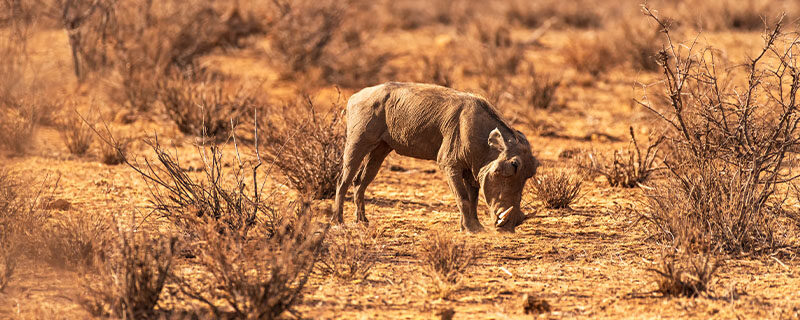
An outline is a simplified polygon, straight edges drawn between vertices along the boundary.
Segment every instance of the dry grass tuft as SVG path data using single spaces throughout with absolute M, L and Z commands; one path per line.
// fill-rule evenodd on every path
M 288 180 L 290 185 L 298 191 L 315 199 L 328 199 L 334 197 L 336 184 L 340 172 L 345 136 L 344 126 L 342 122 L 343 113 L 339 111 L 343 109 L 338 100 L 323 108 L 318 107 L 310 97 L 306 96 L 303 100 L 288 102 L 275 114 L 268 114 L 258 119 L 264 122 L 260 127 L 268 129 L 261 130 L 259 140 L 264 142 L 266 152 L 275 165 Z
M 59 133 L 62 141 L 65 145 L 71 154 L 79 156 L 85 155 L 90 148 L 95 136 L 94 132 L 92 128 L 94 124 L 92 120 L 87 120 L 75 110 L 69 113 L 58 122 Z
M 465 273 L 474 263 L 478 256 L 477 248 L 471 245 L 464 239 L 457 238 L 452 235 L 442 231 L 443 232 L 431 232 L 421 244 L 418 253 L 422 266 L 423 272 L 431 279 L 433 290 L 428 292 L 437 295 L 445 299 L 452 293 L 460 287 L 460 283 Z
M 69 212 L 56 219 L 51 219 L 52 223 L 45 228 L 42 239 L 46 259 L 53 265 L 74 269 L 91 268 L 105 256 L 105 252 L 109 243 L 109 233 L 111 226 L 106 219 L 96 214 L 87 213 L 75 214 Z
M 37 248 L 38 238 L 42 232 L 41 226 L 45 224 L 48 218 L 48 213 L 42 206 L 42 195 L 49 190 L 47 178 L 39 185 L 30 179 L 0 167 L 0 292 L 4 290 L 11 280 L 17 265 L 26 254 L 33 255 L 41 251 Z
M 658 287 L 657 291 L 661 293 L 665 296 L 676 297 L 680 296 L 687 297 L 696 297 L 709 291 L 709 287 L 718 270 L 721 265 L 720 260 L 714 258 L 708 253 L 692 253 L 685 252 L 681 253 L 662 254 L 660 266 L 648 270 L 655 274 Z
M 251 96 L 249 91 L 242 87 L 231 87 L 222 82 L 214 80 L 195 82 L 184 76 L 177 76 L 159 83 L 159 94 L 168 116 L 175 122 L 181 132 L 197 136 L 221 139 L 228 138 L 241 116 L 245 111 L 253 108 L 256 100 Z
M 570 42 L 562 48 L 561 53 L 567 64 L 573 66 L 577 71 L 587 73 L 593 76 L 598 76 L 605 73 L 614 67 L 619 63 L 615 46 L 611 43 L 602 34 L 593 33 L 591 34 L 575 34 Z
M 543 202 L 547 208 L 566 208 L 579 197 L 582 184 L 582 180 L 577 176 L 564 170 L 555 171 L 551 170 L 537 175 L 532 182 L 533 191 L 537 198 Z
M 650 143 L 643 154 L 636 140 L 632 126 L 629 129 L 631 140 L 627 151 L 615 151 L 611 161 L 589 154 L 587 158 L 579 162 L 580 167 L 592 174 L 598 174 L 604 176 L 611 186 L 617 187 L 632 188 L 640 185 L 650 178 L 651 175 L 664 168 L 656 167 L 656 159 L 658 152 L 658 147 L 663 141 L 663 136 Z
M 360 224 L 352 227 L 343 227 L 331 229 L 326 237 L 321 258 L 317 268 L 322 274 L 345 280 L 361 280 L 367 278 L 371 269 L 377 262 L 379 257 L 383 250 L 382 238 L 385 230 L 372 227 L 367 227 Z
M 201 244 L 194 266 L 172 275 L 182 294 L 209 307 L 217 318 L 254 319 L 278 319 L 286 312 L 296 313 L 295 306 L 301 303 L 305 286 L 318 260 L 327 227 L 321 227 L 314 223 L 307 204 L 295 204 L 273 208 L 286 216 L 276 228 L 262 224 L 255 226 L 256 231 L 246 235 L 240 231 L 220 232 L 223 225 L 207 217 L 199 218 L 195 224 L 200 226 L 198 240 Z
M 137 221 L 132 220 L 129 226 L 121 226 L 117 222 L 115 228 L 115 237 L 110 241 L 111 247 L 106 249 L 105 258 L 99 260 L 96 271 L 89 271 L 84 276 L 83 286 L 85 293 L 80 303 L 91 314 L 98 317 L 113 317 L 129 319 L 150 318 L 157 316 L 156 308 L 174 262 L 176 241 L 151 234 L 137 229 Z

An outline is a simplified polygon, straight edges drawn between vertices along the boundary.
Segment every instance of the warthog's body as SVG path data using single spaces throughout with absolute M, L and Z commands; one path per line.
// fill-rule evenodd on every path
M 539 162 L 531 154 L 530 146 L 524 135 L 508 126 L 484 99 L 478 96 L 435 85 L 391 82 L 363 89 L 349 99 L 347 107 L 347 137 L 343 160 L 343 168 L 336 195 L 336 221 L 343 222 L 343 198 L 354 177 L 358 186 L 355 195 L 357 220 L 367 222 L 364 212 L 364 190 L 374 178 L 386 156 L 393 150 L 401 155 L 436 161 L 456 198 L 462 216 L 461 227 L 475 233 L 483 229 L 477 217 L 478 194 L 482 191 L 493 215 L 497 227 L 512 232 L 525 218 L 520 209 L 521 194 L 526 181 L 535 174 Z

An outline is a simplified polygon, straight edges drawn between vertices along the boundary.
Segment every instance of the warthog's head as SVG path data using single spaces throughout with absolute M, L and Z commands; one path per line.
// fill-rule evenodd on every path
M 479 181 L 481 190 L 488 204 L 496 226 L 501 231 L 514 232 L 515 227 L 521 224 L 527 217 L 522 213 L 520 205 L 523 189 L 527 180 L 536 174 L 539 163 L 532 155 L 530 145 L 525 136 L 520 132 L 515 132 L 513 136 L 505 136 L 496 128 L 489 135 L 488 144 L 498 152 L 497 158 L 491 161 L 482 167 L 479 174 Z

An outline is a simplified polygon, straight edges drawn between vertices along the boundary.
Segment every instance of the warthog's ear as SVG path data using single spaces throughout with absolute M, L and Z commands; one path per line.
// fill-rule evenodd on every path
M 493 130 L 492 130 L 489 136 L 488 140 L 488 144 L 492 147 L 502 152 L 506 150 L 506 145 L 505 140 L 497 127 Z

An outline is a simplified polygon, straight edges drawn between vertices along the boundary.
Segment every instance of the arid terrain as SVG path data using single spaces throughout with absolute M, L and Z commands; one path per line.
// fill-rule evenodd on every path
M 441 1 L 235 1 L 10 0 L 0 3 L 0 319 L 146 318 L 359 319 L 691 318 L 800 319 L 800 203 L 795 182 L 800 112 L 795 104 L 800 78 L 796 55 L 800 7 L 787 0 L 651 1 L 649 17 L 637 1 Z M 366 194 L 367 227 L 356 223 L 352 192 L 347 196 L 344 225 L 329 225 L 344 138 L 346 99 L 360 89 L 388 81 L 429 82 L 484 96 L 513 127 L 525 133 L 541 166 L 523 192 L 522 208 L 529 218 L 511 234 L 498 232 L 483 200 L 478 215 L 487 232 L 472 234 L 460 230 L 460 212 L 437 163 L 390 154 Z

